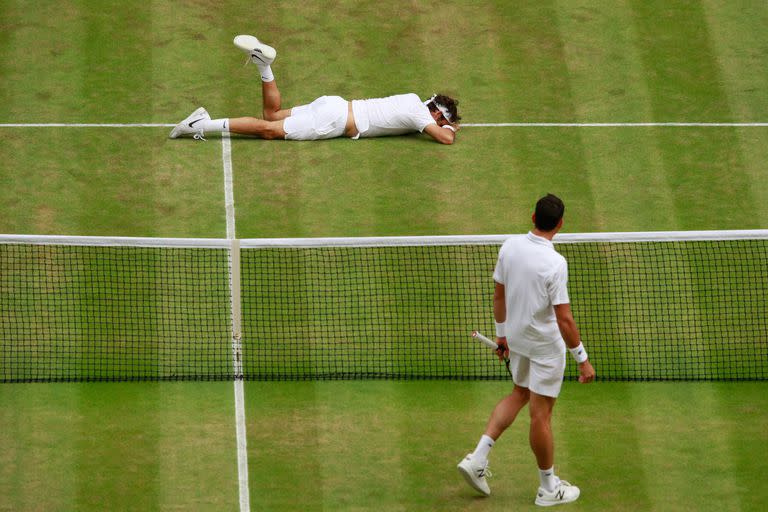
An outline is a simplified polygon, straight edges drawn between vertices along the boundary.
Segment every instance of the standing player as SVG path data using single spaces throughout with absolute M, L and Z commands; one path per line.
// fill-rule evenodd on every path
M 263 119 L 251 117 L 212 119 L 206 110 L 200 107 L 171 131 L 170 138 L 191 135 L 196 139 L 203 139 L 205 133 L 225 131 L 267 139 L 314 140 L 333 138 L 345 136 L 351 138 L 387 136 L 418 132 L 424 132 L 440 143 L 453 144 L 459 125 L 460 117 L 457 110 L 457 101 L 445 95 L 434 95 L 424 102 L 415 94 L 404 94 L 374 99 L 348 101 L 338 96 L 322 96 L 309 104 L 286 109 L 282 109 L 280 92 L 275 81 L 271 66 L 276 56 L 275 49 L 262 43 L 254 36 L 240 35 L 234 38 L 234 44 L 249 55 L 249 60 L 256 64 L 261 73 L 262 85 Z
M 595 373 L 580 339 L 580 335 L 571 311 L 567 289 L 567 262 L 554 248 L 552 240 L 563 224 L 564 204 L 556 196 L 549 194 L 537 202 L 533 217 L 534 229 L 525 236 L 511 237 L 501 247 L 493 277 L 495 282 L 494 311 L 499 358 L 509 355 L 514 384 L 512 393 L 500 401 L 492 412 L 485 431 L 475 450 L 458 464 L 459 471 L 473 488 L 485 495 L 491 494 L 486 479 L 489 453 L 496 440 L 512 424 L 520 410 L 528 403 L 531 419 L 529 441 L 539 467 L 540 484 L 535 501 L 536 505 L 547 506 L 575 501 L 580 495 L 579 488 L 559 479 L 554 473 L 554 447 L 551 425 L 552 411 L 562 383 L 565 367 L 565 345 L 579 364 L 579 382 L 586 383 L 593 381 Z

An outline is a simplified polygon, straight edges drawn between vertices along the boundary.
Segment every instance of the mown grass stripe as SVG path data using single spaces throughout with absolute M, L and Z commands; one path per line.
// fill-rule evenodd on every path
M 712 385 L 711 394 L 715 403 L 711 404 L 711 409 L 702 411 L 707 416 L 711 411 L 721 418 L 722 424 L 717 427 L 718 436 L 714 442 L 714 449 L 723 454 L 727 448 L 731 452 L 727 455 L 732 477 L 735 481 L 734 497 L 729 502 L 736 505 L 732 510 L 762 510 L 768 502 L 768 486 L 755 485 L 753 475 L 765 474 L 768 469 L 768 458 L 764 456 L 768 442 L 768 429 L 764 428 L 768 421 L 768 409 L 765 405 L 765 383 L 741 383 L 735 388 L 725 383 Z M 717 474 L 710 472 L 711 478 L 718 480 Z
M 269 383 L 247 382 L 246 387 L 246 400 L 249 417 L 248 444 L 259 447 L 258 457 L 250 456 L 252 462 L 249 474 L 253 510 L 303 510 L 322 509 L 324 501 L 321 475 L 322 467 L 320 448 L 320 428 L 318 421 L 329 410 L 324 410 L 318 396 L 318 388 L 322 383 L 309 382 Z M 299 490 L 297 482 L 302 483 Z
M 721 86 L 726 95 L 731 110 L 740 119 L 768 117 L 768 104 L 765 100 L 765 92 L 768 87 L 768 75 L 764 72 L 768 57 L 765 51 L 768 40 L 765 29 L 768 24 L 768 5 L 764 2 L 723 2 L 716 0 L 701 0 L 713 52 L 723 78 Z
M 553 425 L 555 437 L 555 467 L 559 476 L 580 487 L 582 495 L 576 505 L 588 510 L 623 510 L 642 511 L 653 510 L 650 494 L 653 486 L 658 485 L 653 474 L 649 472 L 642 455 L 644 442 L 639 431 L 642 418 L 634 403 L 631 384 L 600 382 L 588 385 L 566 382 L 553 412 Z M 610 414 L 610 421 L 606 421 L 605 413 L 609 410 L 621 414 Z M 599 364 L 596 368 L 599 376 L 600 370 Z
M 717 63 L 724 78 L 722 85 L 730 108 L 738 119 L 757 118 L 768 114 L 764 93 L 768 88 L 768 74 L 759 71 L 765 69 L 766 59 L 756 48 L 768 46 L 765 28 L 768 24 L 768 5 L 760 2 L 752 3 L 748 6 L 736 3 L 705 0 L 702 2 Z M 764 133 L 738 129 L 734 135 L 737 139 L 745 174 L 748 178 L 755 208 L 755 218 L 768 218 L 768 186 L 765 179 L 765 164 L 768 160 L 768 146 L 765 142 Z
M 660 9 L 645 2 L 630 1 L 647 86 L 651 94 L 652 113 L 655 119 L 720 119 L 731 120 L 735 117 L 728 104 L 727 96 L 722 87 L 723 79 L 708 31 L 707 21 L 700 3 L 672 3 Z M 705 223 L 728 228 L 740 224 L 743 218 L 731 205 L 739 204 L 752 209 L 754 204 L 734 129 L 713 131 L 705 128 L 682 131 L 666 131 L 657 127 L 656 133 L 667 175 L 667 186 L 674 197 L 674 208 L 680 224 L 677 228 L 686 229 Z M 702 188 L 702 179 L 707 181 L 708 187 Z M 698 215 L 691 215 L 690 211 L 697 211 Z
M 738 482 L 740 478 L 730 449 L 723 442 L 732 428 L 739 428 L 733 422 L 733 417 L 722 416 L 718 411 L 712 393 L 719 387 L 717 383 L 698 384 L 688 383 L 649 383 L 631 387 L 632 395 L 630 401 L 636 412 L 637 424 L 641 445 L 641 461 L 649 477 L 646 484 L 653 510 L 713 509 L 720 510 L 741 510 L 739 503 Z M 678 492 L 695 485 L 696 493 Z M 755 429 L 747 427 L 749 433 Z
M 101 510 L 110 505 L 127 504 L 141 510 L 157 510 L 160 503 L 160 457 L 158 449 L 162 415 L 166 413 L 160 406 L 161 383 L 134 383 L 130 385 L 107 383 L 76 384 L 75 388 L 77 419 L 76 426 L 70 434 L 75 436 L 75 444 L 73 452 L 75 478 L 76 510 Z M 120 418 L 119 424 L 104 420 L 105 412 L 108 417 Z
M 647 127 L 650 123 L 590 123 L 594 119 L 651 119 L 650 93 L 642 77 L 642 66 L 632 27 L 632 16 L 625 2 L 611 3 L 598 10 L 588 2 L 561 2 L 558 11 L 558 23 L 562 33 L 572 92 L 576 106 L 576 117 L 585 123 L 575 123 L 568 126 L 586 128 L 612 128 Z M 664 184 L 664 170 L 660 163 L 656 141 L 649 131 L 605 130 L 587 130 L 581 132 L 584 148 L 587 172 L 595 198 L 595 228 L 601 231 L 609 223 L 630 228 L 641 215 L 645 224 L 667 229 L 675 225 L 675 220 L 668 213 L 673 201 Z
M 316 388 L 321 409 L 316 419 L 318 426 L 320 472 L 318 476 L 323 486 L 323 507 L 329 510 L 359 509 L 364 510 L 376 509 L 397 510 L 400 503 L 405 503 L 410 499 L 406 488 L 409 480 L 403 457 L 417 439 L 404 438 L 401 421 L 404 414 L 412 413 L 403 404 L 397 391 L 400 387 L 398 383 L 379 382 L 364 394 L 342 382 Z M 376 467 L 376 472 L 365 471 L 361 469 Z M 362 423 L 365 428 L 358 428 Z
M 231 434 L 233 410 L 231 396 L 231 382 L 186 383 L 160 382 L 159 406 L 159 438 L 157 444 L 159 503 L 158 510 L 237 510 L 238 504 L 237 492 L 233 492 L 233 483 L 238 477 L 232 455 L 236 449 L 235 439 Z M 110 508 L 120 508 L 120 503 Z
M 74 386 L 68 385 L 15 384 L 11 385 L 0 385 L 0 402 L 3 406 L 0 410 L 0 452 L 0 510 L 76 510 L 75 494 L 77 482 L 76 439 L 70 433 L 79 420 L 76 398 L 73 393 Z
M 494 109 L 506 118 L 535 119 L 544 122 L 560 119 L 575 119 L 576 106 L 568 76 L 563 37 L 556 22 L 556 7 L 552 1 L 528 6 L 516 6 L 514 14 L 505 6 L 498 5 L 494 7 L 500 19 L 505 20 L 506 36 L 494 42 L 497 46 L 492 51 L 503 74 L 498 80 L 511 94 L 493 100 Z M 505 134 L 502 145 L 510 166 L 496 175 L 497 187 L 502 191 L 507 187 L 516 189 L 518 196 L 528 198 L 539 197 L 549 192 L 557 194 L 569 205 L 568 230 L 579 230 L 581 225 L 594 224 L 594 196 L 586 171 L 586 165 L 583 140 L 578 132 L 566 133 L 567 128 L 554 128 L 554 130 L 526 130 Z M 507 204 L 505 209 L 511 213 L 516 210 L 530 211 L 530 204 Z

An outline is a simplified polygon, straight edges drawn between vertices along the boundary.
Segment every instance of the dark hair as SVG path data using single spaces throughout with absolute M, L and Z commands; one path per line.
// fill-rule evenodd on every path
M 548 194 L 537 201 L 535 212 L 535 225 L 539 230 L 547 232 L 551 231 L 556 228 L 564 213 L 565 207 L 561 199 L 552 194 Z
M 462 118 L 459 116 L 457 108 L 459 101 L 445 95 L 439 94 L 428 104 L 429 111 L 434 111 L 439 110 L 435 104 L 435 102 L 439 103 L 446 108 L 451 116 L 450 123 L 458 123 Z

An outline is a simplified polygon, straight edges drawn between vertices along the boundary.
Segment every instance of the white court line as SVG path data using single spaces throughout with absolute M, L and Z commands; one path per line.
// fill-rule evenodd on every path
M 232 164 L 231 153 L 231 143 L 229 132 L 225 131 L 221 134 L 222 148 L 222 161 L 224 176 L 226 222 L 227 239 L 231 242 L 229 257 L 231 270 L 230 283 L 231 294 L 232 344 L 236 422 L 236 431 L 240 512 L 250 512 L 250 506 L 245 412 L 244 403 L 244 390 L 242 365 L 241 322 L 240 269 L 240 253 L 239 242 L 236 238 Z
M 754 122 L 756 123 L 734 123 L 704 122 L 659 122 L 637 123 L 542 123 L 533 122 L 529 123 L 463 123 L 460 127 L 563 127 L 575 127 L 579 128 L 586 127 L 768 127 L 768 123 Z
M 236 238 L 235 225 L 235 216 L 233 186 L 233 178 L 231 154 L 231 141 L 229 132 L 224 131 L 221 136 L 222 146 L 222 162 L 224 174 L 225 207 L 226 219 L 226 227 L 227 239 L 232 240 Z
M 227 239 L 231 242 L 229 255 L 231 272 L 230 279 L 231 300 L 233 369 L 235 377 L 234 382 L 238 471 L 238 479 L 240 512 L 250 512 L 245 412 L 244 405 L 244 391 L 242 365 L 240 286 L 239 243 L 235 238 L 235 219 L 231 151 L 231 143 L 228 131 L 221 136 L 222 146 L 222 161 L 224 173 L 226 223 Z M 0 128 L 137 128 L 174 127 L 176 124 L 153 124 L 139 123 L 133 124 L 111 123 L 2 123 Z
M 53 127 L 64 128 L 120 128 L 153 127 L 175 127 L 177 124 L 155 124 L 137 123 L 133 124 L 119 123 L 0 123 L 0 128 L 31 128 L 35 127 L 40 128 L 49 128 Z
M 505 123 L 462 123 L 461 127 L 518 127 L 522 128 L 535 127 L 570 127 L 579 128 L 602 127 L 626 127 L 630 128 L 639 127 L 768 127 L 768 122 L 736 122 L 732 123 L 722 122 L 614 122 L 595 123 L 544 122 L 509 122 Z M 175 127 L 177 124 L 145 124 L 139 123 L 131 124 L 109 123 L 0 123 L 0 128 L 120 128 Z

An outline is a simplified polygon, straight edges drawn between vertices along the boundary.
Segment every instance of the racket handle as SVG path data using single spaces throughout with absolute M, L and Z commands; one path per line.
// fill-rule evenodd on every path
M 498 345 L 493 341 L 477 331 L 473 331 L 472 336 L 476 338 L 479 341 L 484 344 L 488 347 L 494 350 L 498 350 Z

